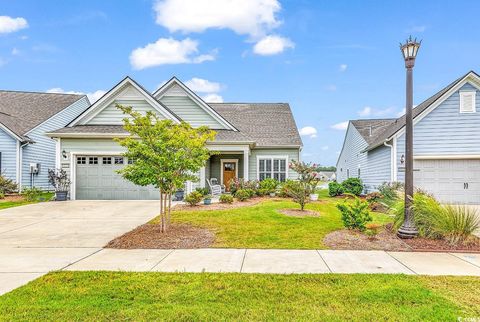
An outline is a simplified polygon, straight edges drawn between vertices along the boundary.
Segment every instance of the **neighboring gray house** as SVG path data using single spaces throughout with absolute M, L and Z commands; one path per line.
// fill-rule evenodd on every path
M 65 126 L 86 109 L 90 104 L 86 96 L 80 95 L 9 91 L 0 91 L 0 169 L 2 174 L 18 183 L 20 188 L 35 186 L 42 189 L 51 189 L 48 183 L 48 169 L 57 167 L 55 154 L 56 142 L 45 135 L 45 133 Z
M 234 177 L 250 180 L 260 180 L 271 177 L 283 181 L 289 178 L 296 178 L 296 174 L 287 167 L 290 160 L 299 160 L 302 143 L 289 105 L 284 103 L 206 103 L 178 79 L 173 78 L 152 94 L 130 78 L 126 77 L 83 113 L 78 116 L 70 125 L 47 134 L 58 142 L 57 155 L 60 159 L 61 167 L 68 171 L 73 182 L 70 193 L 70 199 L 159 199 L 158 191 L 152 187 L 139 187 L 123 179 L 116 171 L 130 161 L 121 156 L 124 150 L 113 138 L 127 136 L 122 120 L 125 116 L 115 106 L 116 102 L 131 107 L 138 111 L 153 111 L 163 118 L 177 122 L 186 121 L 194 127 L 206 125 L 217 132 L 216 139 L 208 144 L 209 150 L 218 151 L 198 173 L 199 181 L 186 183 L 187 192 L 199 186 L 204 187 L 208 185 L 207 181 L 214 177 L 220 183 L 226 184 Z
M 480 204 L 480 98 L 478 94 L 480 89 L 480 76 L 472 71 L 453 82 L 413 109 L 414 123 L 414 185 L 433 194 L 441 201 L 447 203 L 472 204 Z M 364 181 L 366 192 L 374 190 L 383 182 L 404 181 L 405 127 L 405 115 L 397 119 L 356 120 L 349 122 L 342 150 L 337 162 L 337 179 L 340 183 L 349 177 L 359 177 Z

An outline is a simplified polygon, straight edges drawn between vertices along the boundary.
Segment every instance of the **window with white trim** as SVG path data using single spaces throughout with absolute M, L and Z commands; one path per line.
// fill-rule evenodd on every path
M 114 157 L 114 164 L 124 164 L 124 158 L 122 157 Z
M 273 178 L 277 180 L 282 182 L 286 181 L 287 175 L 287 159 L 283 158 L 267 157 L 263 157 L 258 159 L 258 171 L 259 169 L 258 177 L 260 181 L 269 178 Z
M 77 157 L 77 164 L 86 164 L 87 162 L 86 163 L 87 158 L 84 156 L 81 156 Z
M 102 164 L 107 165 L 113 164 L 112 163 L 112 158 L 110 157 L 102 157 Z
M 476 108 L 475 104 L 476 100 L 476 92 L 474 91 L 460 91 L 460 113 L 474 113 L 476 112 Z

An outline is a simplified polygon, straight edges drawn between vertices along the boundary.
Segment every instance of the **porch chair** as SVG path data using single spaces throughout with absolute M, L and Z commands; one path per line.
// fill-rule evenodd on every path
M 210 191 L 213 197 L 214 196 L 221 195 L 224 190 L 224 188 L 222 188 L 222 185 L 218 184 L 218 179 L 214 178 L 209 179 L 211 180 L 206 180 L 208 184 Z

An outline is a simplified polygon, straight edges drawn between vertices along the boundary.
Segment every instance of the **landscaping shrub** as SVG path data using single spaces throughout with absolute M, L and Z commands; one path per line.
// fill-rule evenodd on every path
M 280 183 L 277 189 L 277 196 L 284 198 L 289 197 L 287 193 L 287 188 L 292 181 L 293 183 L 293 180 L 289 179 L 284 182 Z
M 271 178 L 267 178 L 259 182 L 259 190 L 263 190 L 267 192 L 265 193 L 264 194 L 264 195 L 270 193 L 275 192 L 278 186 L 279 186 L 279 182 L 275 179 Z
M 378 188 L 379 193 L 383 196 L 382 200 L 383 202 L 389 204 L 387 205 L 392 205 L 399 197 L 399 195 L 404 188 L 404 184 L 401 182 L 383 182 Z
M 440 213 L 434 220 L 433 225 L 436 229 L 449 243 L 454 245 L 466 242 L 471 238 L 476 230 L 480 228 L 480 221 L 477 216 L 476 210 L 463 206 L 445 205 Z
M 194 190 L 199 193 L 203 196 L 205 196 L 209 194 L 209 188 L 203 187 L 205 188 L 198 187 Z
M 4 199 L 5 198 L 5 194 L 2 192 L 0 192 L 0 199 Z
M 24 187 L 22 191 L 22 195 L 23 195 L 26 201 L 33 202 L 38 200 L 42 192 L 43 191 L 38 188 L 34 187 Z
M 383 212 L 388 211 L 388 207 L 382 202 L 383 198 L 382 194 L 378 192 L 374 192 L 367 194 L 365 199 L 369 204 L 369 209 L 372 211 L 381 211 Z
M 198 204 L 203 199 L 203 195 L 199 192 L 197 191 L 193 191 L 185 197 L 185 202 L 187 202 L 190 206 L 194 206 Z
M 383 200 L 383 195 L 381 193 L 377 192 L 374 192 L 367 194 L 365 200 L 370 203 L 375 202 L 380 202 L 382 198 Z
M 369 223 L 365 225 L 366 227 L 365 234 L 370 237 L 369 238 L 373 239 L 377 236 L 379 232 L 382 227 L 382 225 L 375 223 Z
M 310 190 L 307 188 L 305 186 L 302 182 L 298 181 L 292 181 L 294 180 L 287 182 L 284 186 L 285 191 L 287 195 L 293 199 L 293 201 L 299 204 L 302 211 L 304 210 L 305 206 L 305 205 L 309 200 Z
M 235 196 L 239 201 L 244 201 L 248 200 L 251 196 L 249 192 L 250 191 L 248 191 L 244 189 L 240 189 L 236 191 Z
M 329 196 L 332 197 L 339 196 L 343 194 L 344 192 L 343 186 L 340 184 L 334 181 L 332 182 L 330 182 L 328 186 L 329 190 Z
M 361 179 L 359 178 L 349 178 L 341 183 L 344 191 L 344 193 L 349 193 L 358 196 L 362 193 L 363 189 L 363 184 Z
M 355 196 L 355 200 L 352 202 L 346 199 L 342 203 L 338 203 L 336 206 L 340 211 L 342 215 L 342 221 L 345 227 L 349 229 L 357 229 L 363 232 L 366 228 L 366 224 L 372 220 L 368 208 L 368 202 L 362 200 Z
M 257 194 L 255 190 L 248 188 L 242 190 L 246 192 L 247 192 L 249 196 L 249 198 L 251 198 L 255 196 Z
M 12 193 L 18 190 L 18 186 L 17 185 L 13 180 L 6 178 L 6 176 L 2 174 L 0 174 L 0 192 L 4 194 L 11 193 Z
M 259 184 L 257 180 L 244 181 L 243 179 L 234 178 L 236 179 L 232 179 L 229 183 L 229 187 L 230 191 L 234 196 L 238 190 L 249 189 L 253 190 L 256 194 L 257 189 L 258 191 Z
M 228 194 L 222 194 L 219 198 L 220 203 L 225 203 L 229 204 L 233 203 L 234 199 L 232 195 Z

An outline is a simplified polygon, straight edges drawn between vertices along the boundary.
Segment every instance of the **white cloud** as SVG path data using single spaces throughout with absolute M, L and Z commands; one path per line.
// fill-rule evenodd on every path
M 337 90 L 337 86 L 333 84 L 327 86 L 324 88 L 328 91 L 331 91 L 332 92 Z
M 87 93 L 75 91 L 66 91 L 63 89 L 58 87 L 56 88 L 52 88 L 47 90 L 46 92 L 49 93 L 53 93 L 70 94 L 83 95 L 87 95 L 88 98 L 92 104 L 95 102 L 107 92 L 103 90 L 99 90 L 89 93 Z
M 179 41 L 172 38 L 160 38 L 154 43 L 147 44 L 145 47 L 140 47 L 132 51 L 130 58 L 130 62 L 134 69 L 140 69 L 167 64 L 196 63 L 201 63 L 207 61 L 215 60 L 215 54 L 204 54 L 198 55 L 198 42 L 189 38 Z
M 332 125 L 331 128 L 337 130 L 346 130 L 348 126 L 348 121 L 343 121 L 345 122 L 342 122 Z
M 26 19 L 21 17 L 14 18 L 7 16 L 0 16 L 0 34 L 5 34 L 15 32 L 28 27 L 28 23 Z
M 221 87 L 220 83 L 214 82 L 212 82 L 208 80 L 195 77 L 185 82 L 185 85 L 195 92 L 208 93 L 215 93 L 220 91 Z
M 267 55 L 273 55 L 278 54 L 282 52 L 286 49 L 295 47 L 295 45 L 290 39 L 276 35 L 270 35 L 265 37 L 260 40 L 254 45 L 253 52 L 257 54 L 266 56 Z
M 16 49 L 18 48 L 13 48 L 11 52 L 11 54 L 15 56 L 20 54 L 20 50 Z
M 306 126 L 302 128 L 301 128 L 299 132 L 301 136 L 307 136 L 311 138 L 316 138 L 317 136 L 317 129 L 311 126 Z
M 368 106 L 365 106 L 362 110 L 358 112 L 359 115 L 363 117 L 370 116 L 372 112 L 372 108 Z
M 223 97 L 217 94 L 213 93 L 209 94 L 208 94 L 202 97 L 203 100 L 208 103 L 223 103 Z
M 325 151 L 329 149 L 329 146 L 323 146 L 322 145 L 321 150 Z
M 347 70 L 348 66 L 347 64 L 341 64 L 339 67 L 339 71 L 341 72 L 345 72 Z
M 158 0 L 154 5 L 154 9 L 156 13 L 156 23 L 165 27 L 171 32 L 175 32 L 179 31 L 185 33 L 196 32 L 200 33 L 208 29 L 229 29 L 240 35 L 249 35 L 253 38 L 258 38 L 263 36 L 269 31 L 279 26 L 282 22 L 275 16 L 281 9 L 280 3 L 276 0 L 165 0 Z

